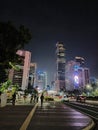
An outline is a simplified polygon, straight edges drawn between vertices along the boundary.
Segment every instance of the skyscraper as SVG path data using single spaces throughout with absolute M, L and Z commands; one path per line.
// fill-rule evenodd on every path
M 29 76 L 29 84 L 28 88 L 31 89 L 36 86 L 38 85 L 36 85 L 37 81 L 37 63 L 30 63 L 30 67 Z
M 56 71 L 56 77 L 55 86 L 55 90 L 60 91 L 61 90 L 65 90 L 65 61 L 66 63 L 65 56 L 65 49 L 63 43 L 64 42 L 57 42 L 56 47 L 56 57 L 57 55 L 56 66 L 57 70 Z
M 37 74 L 37 85 L 40 91 L 41 90 L 45 90 L 47 87 L 47 72 L 43 71 L 38 71 Z
M 31 56 L 31 52 L 27 51 L 19 50 L 15 53 L 20 56 L 18 57 L 22 59 L 22 63 L 18 64 L 18 65 L 20 68 L 20 70 L 18 71 L 11 69 L 9 75 L 9 79 L 12 80 L 13 84 L 18 84 L 22 90 L 24 90 L 28 88 L 29 74 L 30 68 Z
M 66 79 L 66 90 L 69 91 L 74 91 L 75 89 L 80 90 L 82 91 L 85 87 L 88 83 L 89 84 L 90 81 L 89 80 L 90 75 L 89 70 L 89 68 L 86 68 L 84 65 L 84 58 L 79 57 L 75 57 L 75 60 L 68 61 L 66 64 L 66 75 L 65 73 Z
M 80 67 L 84 67 L 85 61 L 86 60 L 82 57 L 75 56 L 77 57 L 75 57 L 75 61 L 78 65 L 79 64 Z

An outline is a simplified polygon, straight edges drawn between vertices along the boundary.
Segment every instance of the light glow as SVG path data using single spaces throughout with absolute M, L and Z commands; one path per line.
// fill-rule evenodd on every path
M 75 75 L 74 78 L 75 83 L 78 84 L 79 84 L 79 79 L 77 75 Z

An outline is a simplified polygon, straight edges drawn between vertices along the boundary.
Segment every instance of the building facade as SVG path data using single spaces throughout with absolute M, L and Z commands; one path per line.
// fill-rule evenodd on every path
M 40 91 L 41 90 L 45 90 L 47 87 L 47 72 L 42 71 L 38 71 L 37 74 L 37 85 Z
M 75 56 L 75 60 L 71 61 L 68 61 L 66 64 L 66 75 L 65 73 L 66 79 L 66 90 L 68 91 L 72 91 L 76 89 L 77 90 L 83 91 L 81 90 L 85 89 L 85 86 L 90 83 L 90 75 L 89 68 L 86 68 L 84 65 L 84 59 L 80 57 L 81 58 L 78 57 L 77 59 Z
M 20 89 L 24 90 L 28 88 L 29 74 L 30 68 L 31 56 L 31 52 L 27 51 L 19 50 L 15 53 L 20 56 L 18 57 L 20 58 L 22 62 L 19 64 L 17 65 L 21 68 L 19 69 L 21 70 L 17 71 L 13 69 L 10 70 L 9 75 L 9 79 L 12 80 L 13 85 L 14 84 L 18 84 L 20 88 Z
M 37 87 L 37 64 L 35 63 L 31 63 L 30 65 L 29 78 L 29 82 L 28 86 L 29 84 L 28 88 L 31 89 L 35 87 L 36 85 Z
M 58 91 L 65 90 L 65 61 L 66 63 L 65 56 L 65 49 L 63 43 L 64 42 L 57 42 L 56 47 L 56 58 L 57 56 L 56 65 L 56 75 L 55 86 L 55 90 Z

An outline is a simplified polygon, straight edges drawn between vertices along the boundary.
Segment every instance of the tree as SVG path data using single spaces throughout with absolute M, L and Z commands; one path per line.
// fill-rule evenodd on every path
M 7 82 L 2 83 L 0 88 L 0 92 L 3 92 L 8 89 L 8 88 L 11 84 L 12 82 L 9 80 L 5 81 Z
M 7 74 L 6 72 L 8 71 L 6 71 L 9 67 L 9 62 L 15 63 L 18 62 L 18 55 L 16 54 L 17 50 L 22 49 L 23 49 L 25 44 L 29 43 L 29 41 L 30 41 L 32 37 L 31 33 L 28 28 L 27 28 L 22 25 L 19 26 L 19 28 L 17 28 L 10 22 L 0 22 L 0 83 L 4 82 L 4 80 L 5 82 L 7 78 Z

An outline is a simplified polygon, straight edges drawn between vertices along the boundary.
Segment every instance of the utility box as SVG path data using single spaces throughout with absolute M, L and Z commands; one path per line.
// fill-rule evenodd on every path
M 2 107 L 6 106 L 7 102 L 7 97 L 6 93 L 2 93 L 0 96 L 0 107 Z

